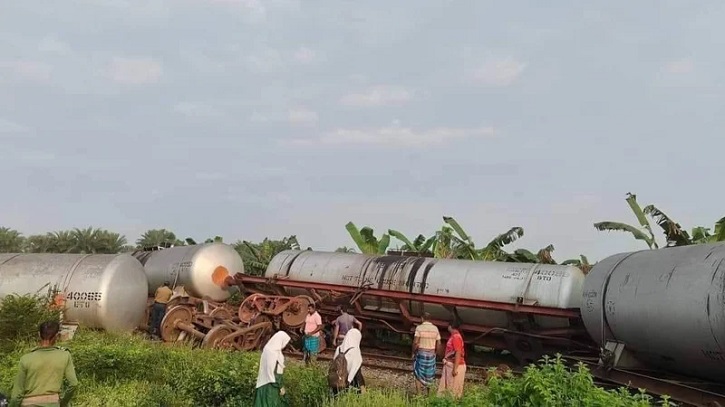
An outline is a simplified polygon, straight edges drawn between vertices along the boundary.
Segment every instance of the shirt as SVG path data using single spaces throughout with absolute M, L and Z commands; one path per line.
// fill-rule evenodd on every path
M 335 323 L 338 327 L 338 334 L 344 336 L 349 330 L 353 328 L 353 325 L 356 319 L 351 314 L 345 313 L 336 318 Z
M 41 347 L 34 350 L 20 357 L 19 368 L 12 390 L 11 397 L 12 402 L 19 406 L 22 398 L 33 396 L 60 394 L 63 378 L 68 379 L 69 391 L 65 398 L 72 397 L 73 392 L 78 383 L 71 354 L 66 350 L 56 347 Z
M 154 301 L 159 303 L 164 304 L 168 303 L 170 299 L 173 294 L 172 290 L 169 287 L 163 286 L 157 289 L 155 293 L 155 297 Z
M 464 342 L 462 337 L 459 331 L 454 330 L 447 342 L 445 350 L 445 358 L 450 360 L 452 362 L 456 361 L 454 356 L 456 351 L 460 352 L 460 365 L 465 365 L 465 359 L 464 361 L 465 353 Z
M 436 346 L 436 341 L 440 341 L 441 337 L 438 328 L 430 322 L 426 321 L 416 327 L 414 337 L 419 339 L 419 348 L 429 350 L 435 350 Z
M 304 327 L 305 334 L 309 334 L 317 329 L 318 325 L 322 325 L 322 320 L 320 315 L 316 311 L 311 315 L 308 313 L 305 319 L 305 329 Z M 320 336 L 320 332 L 318 332 L 312 336 Z

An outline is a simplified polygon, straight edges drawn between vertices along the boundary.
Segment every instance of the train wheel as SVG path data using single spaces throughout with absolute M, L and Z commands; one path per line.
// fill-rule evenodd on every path
M 231 343 L 222 342 L 223 338 L 231 334 L 235 331 L 233 328 L 226 325 L 218 325 L 214 327 L 207 333 L 202 341 L 202 347 L 207 348 L 217 349 L 222 348 L 231 348 Z
M 255 306 L 254 303 L 260 295 L 256 293 L 246 297 L 240 306 L 239 305 L 238 316 L 242 323 L 247 324 L 251 322 L 255 315 L 259 312 Z
M 220 319 L 225 320 L 231 320 L 233 317 L 232 313 L 227 309 L 222 307 L 217 307 L 219 308 L 214 309 L 210 314 L 211 317 Z
M 181 329 L 177 328 L 177 324 L 180 323 L 191 324 L 193 317 L 192 310 L 186 306 L 180 305 L 168 310 L 162 320 L 160 327 L 161 338 L 166 342 L 175 342 L 183 332 Z
M 283 313 L 282 316 L 282 320 L 284 324 L 290 327 L 297 327 L 304 323 L 307 315 L 307 309 L 309 304 L 313 303 L 312 297 L 304 296 L 296 296 L 291 302 Z

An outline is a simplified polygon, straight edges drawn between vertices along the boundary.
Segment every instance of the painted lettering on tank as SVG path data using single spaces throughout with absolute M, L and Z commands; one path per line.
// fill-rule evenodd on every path
M 707 358 L 714 361 L 719 361 L 721 362 L 725 361 L 725 354 L 722 353 L 724 352 L 718 351 L 713 351 L 709 350 L 701 349 L 702 354 Z
M 190 261 L 184 261 L 186 262 L 181 262 L 173 263 L 171 266 L 170 275 L 173 279 L 174 278 L 178 275 L 183 272 L 187 272 L 187 275 L 190 270 L 191 270 L 192 262 Z
M 397 290 L 406 289 L 410 287 L 410 283 L 408 281 L 402 282 L 396 279 L 388 278 L 390 279 L 386 279 L 380 280 L 381 286 L 390 286 L 392 290 Z M 359 275 L 343 275 L 341 278 L 343 282 L 349 283 L 360 284 L 362 279 Z M 414 288 L 420 288 L 422 285 L 419 281 L 412 284 Z M 429 288 L 429 283 L 425 283 L 425 289 Z
M 608 300 L 605 305 L 606 313 L 610 315 L 614 315 L 616 310 L 615 303 L 614 301 Z
M 551 281 L 555 278 L 566 278 L 571 274 L 567 271 L 563 270 L 545 270 L 539 269 L 534 271 L 533 275 L 535 280 L 542 281 Z
M 69 292 L 65 297 L 68 305 L 68 302 L 71 308 L 91 308 L 92 304 L 100 301 L 102 297 L 102 292 Z
M 525 280 L 527 273 L 527 269 L 522 268 L 518 267 L 508 268 L 502 275 L 502 279 L 513 280 Z

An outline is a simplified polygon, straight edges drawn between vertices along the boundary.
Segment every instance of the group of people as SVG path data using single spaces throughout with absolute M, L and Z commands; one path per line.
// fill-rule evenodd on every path
M 78 384 L 72 357 L 68 350 L 55 346 L 60 330 L 60 323 L 53 321 L 42 323 L 39 328 L 40 346 L 21 357 L 18 371 L 10 397 L 8 407 L 32 406 L 43 407 L 68 405 Z M 365 382 L 362 371 L 363 360 L 360 346 L 363 324 L 343 308 L 339 308 L 340 315 L 335 319 L 332 344 L 336 347 L 328 378 L 333 396 L 344 390 L 365 392 Z M 256 384 L 254 407 L 276 407 L 288 405 L 283 376 L 285 361 L 282 351 L 292 339 L 285 331 L 279 331 L 273 335 L 263 348 Z M 414 374 L 418 391 L 428 393 L 435 379 L 437 355 L 441 349 L 441 337 L 437 327 L 430 322 L 430 315 L 424 314 L 420 325 L 416 327 L 413 345 Z M 450 391 L 456 398 L 462 395 L 466 369 L 464 343 L 456 321 L 448 327 L 450 335 L 444 350 L 442 375 L 438 387 L 438 395 Z M 323 326 L 322 320 L 314 305 L 310 304 L 303 329 L 305 361 L 308 365 L 317 358 Z M 61 395 L 61 386 L 65 378 L 68 384 L 66 391 Z M 342 380 L 336 382 L 331 379 L 336 373 Z M 0 394 L 0 402 L 7 403 Z M 334 368 L 343 370 L 334 372 Z
M 414 374 L 416 381 L 416 387 L 419 392 L 429 393 L 430 389 L 434 383 L 435 378 L 437 358 L 443 349 L 443 367 L 438 387 L 437 394 L 442 395 L 449 391 L 455 398 L 460 398 L 463 392 L 466 369 L 464 340 L 459 330 L 460 324 L 456 319 L 448 325 L 449 337 L 444 349 L 441 345 L 441 336 L 437 327 L 430 322 L 430 314 L 424 313 L 422 317 L 422 323 L 416 327 L 412 349 L 414 364 Z
M 360 347 L 362 323 L 348 313 L 344 308 L 340 308 L 340 316 L 333 322 L 334 326 L 333 342 L 337 347 L 333 357 L 333 365 L 341 355 L 344 359 L 344 368 L 342 385 L 332 385 L 330 389 L 332 394 L 336 395 L 345 390 L 365 392 L 365 382 L 362 373 L 362 355 Z M 287 406 L 288 402 L 286 390 L 284 386 L 283 375 L 285 363 L 282 351 L 289 343 L 291 339 L 285 331 L 278 331 L 270 339 L 264 347 L 261 356 L 254 399 L 254 407 L 274 407 Z M 305 362 L 307 366 L 315 360 L 318 353 L 323 326 L 321 317 L 313 304 L 308 307 L 308 313 L 305 324 L 301 330 L 304 335 L 303 351 Z M 336 366 L 331 366 L 331 370 Z
M 441 336 L 437 327 L 430 322 L 430 315 L 426 312 L 422 318 L 422 323 L 416 327 L 413 344 L 414 376 L 418 392 L 428 394 L 435 380 L 437 357 L 443 349 L 443 367 L 437 391 L 438 396 L 448 393 L 459 399 L 462 395 L 466 371 L 464 341 L 459 329 L 459 321 L 454 321 L 448 326 L 449 336 L 445 347 L 441 347 Z M 342 308 L 338 308 L 340 314 L 334 322 L 332 343 L 336 348 L 330 368 L 331 372 L 340 354 L 345 360 L 344 384 L 340 386 L 330 384 L 331 394 L 336 395 L 345 390 L 365 392 L 365 382 L 362 371 L 363 358 L 360 348 L 362 323 Z M 285 331 L 279 331 L 272 336 L 263 349 L 256 385 L 254 407 L 275 407 L 288 405 L 283 379 L 283 373 L 285 366 L 282 350 L 288 345 L 291 339 Z M 303 334 L 303 356 L 307 366 L 316 359 L 323 327 L 322 320 L 314 305 L 310 303 L 305 324 L 301 330 Z

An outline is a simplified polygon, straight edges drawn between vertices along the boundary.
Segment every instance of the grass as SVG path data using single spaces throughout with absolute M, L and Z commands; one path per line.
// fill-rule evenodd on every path
M 260 354 L 201 349 L 183 345 L 173 346 L 150 342 L 138 337 L 85 330 L 79 330 L 73 340 L 62 345 L 71 350 L 80 384 L 73 406 L 137 406 L 141 407 L 252 406 Z M 436 407 L 451 406 L 480 407 L 571 406 L 604 407 L 647 406 L 656 405 L 652 398 L 643 394 L 631 394 L 625 389 L 609 391 L 594 386 L 592 377 L 582 364 L 572 372 L 557 358 L 547 359 L 536 365 L 530 365 L 522 376 L 493 377 L 486 386 L 467 385 L 462 400 L 434 397 L 408 397 L 405 389 L 373 388 L 363 395 L 345 394 L 335 399 L 329 399 L 326 383 L 326 363 L 321 362 L 315 367 L 308 367 L 290 359 L 284 374 L 291 407 Z M 20 356 L 37 344 L 28 339 L 40 320 L 48 316 L 32 301 L 23 297 L 14 297 L 0 304 L 0 320 L 13 324 L 13 329 L 0 330 L 0 369 L 0 393 L 9 394 Z

